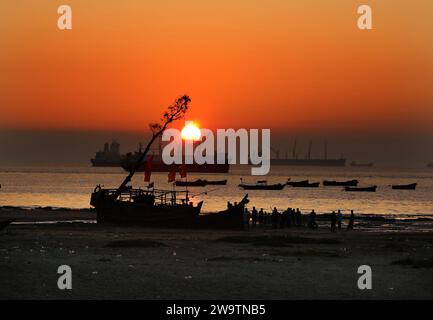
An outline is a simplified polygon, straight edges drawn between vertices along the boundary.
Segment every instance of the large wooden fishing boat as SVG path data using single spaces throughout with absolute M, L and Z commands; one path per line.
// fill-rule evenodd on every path
M 92 194 L 90 204 L 96 208 L 98 224 L 107 224 L 150 227 L 177 228 L 198 228 L 231 229 L 239 230 L 244 228 L 245 221 L 244 216 L 244 212 L 245 204 L 249 202 L 247 194 L 239 203 L 232 205 L 225 210 L 216 213 L 200 214 L 203 202 L 201 201 L 194 205 L 193 203 L 188 201 L 188 191 L 151 190 L 147 190 L 127 188 L 115 199 L 117 189 L 103 189 L 98 186 Z
M 96 208 L 98 224 L 122 224 L 151 227 L 194 227 L 197 223 L 202 205 L 202 201 L 195 205 L 188 202 L 188 196 L 186 191 L 152 190 L 147 190 L 127 188 L 121 192 L 119 196 L 115 197 L 117 189 L 103 189 L 98 186 L 92 194 L 90 204 Z

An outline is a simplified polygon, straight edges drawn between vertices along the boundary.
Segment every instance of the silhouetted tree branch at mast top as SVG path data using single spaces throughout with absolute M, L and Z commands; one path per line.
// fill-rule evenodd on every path
M 187 94 L 183 96 L 178 98 L 173 104 L 169 106 L 167 111 L 164 113 L 160 123 L 152 123 L 148 125 L 152 133 L 152 136 L 146 147 L 132 169 L 117 190 L 114 197 L 117 198 L 120 194 L 125 188 L 128 182 L 130 181 L 137 170 L 142 164 L 147 154 L 155 140 L 164 132 L 170 123 L 183 118 L 188 110 L 188 106 L 191 100 Z

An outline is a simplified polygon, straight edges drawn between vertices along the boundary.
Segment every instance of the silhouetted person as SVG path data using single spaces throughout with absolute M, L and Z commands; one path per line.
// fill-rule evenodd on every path
M 292 209 L 290 208 L 288 208 L 286 214 L 287 216 L 286 221 L 286 225 L 289 229 L 291 227 L 292 221 Z
M 351 212 L 349 219 L 349 222 L 347 228 L 349 230 L 353 230 L 354 226 L 354 213 L 352 209 Z
M 273 228 L 277 228 L 278 224 L 278 219 L 279 213 L 275 206 L 274 209 L 273 209 L 271 218 L 272 220 L 272 226 Z
M 270 214 L 269 216 L 268 212 L 264 212 L 265 219 L 265 223 L 266 225 L 270 224 Z
M 259 216 L 258 219 L 259 223 L 263 225 L 265 221 L 264 220 L 265 217 L 264 216 L 263 208 L 261 208 L 259 212 Z
M 309 216 L 309 218 L 308 227 L 314 229 L 318 228 L 318 226 L 316 222 L 316 214 L 314 210 L 315 209 L 313 209 Z
M 233 206 L 229 200 L 227 203 L 227 208 L 230 209 L 233 207 Z
M 252 223 L 255 227 L 257 223 L 258 214 L 257 209 L 254 207 L 253 206 L 252 213 Z
M 331 232 L 335 232 L 336 230 L 336 222 L 337 220 L 335 211 L 332 211 L 330 218 L 331 218 Z
M 302 214 L 300 210 L 299 209 L 298 207 L 296 210 L 296 224 L 298 227 L 302 226 Z
M 244 213 L 244 217 L 243 215 L 244 221 L 244 228 L 245 226 L 248 230 L 249 228 L 250 214 L 247 208 L 245 208 Z
M 296 222 L 296 214 L 295 209 L 291 209 L 291 225 L 295 227 L 297 225 Z
M 338 210 L 336 217 L 337 220 L 338 230 L 341 230 L 341 227 L 343 218 L 342 214 L 340 210 Z

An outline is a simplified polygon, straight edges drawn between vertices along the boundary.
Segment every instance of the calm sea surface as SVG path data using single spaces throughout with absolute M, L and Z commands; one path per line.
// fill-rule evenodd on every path
M 283 191 L 248 191 L 251 200 L 250 205 L 270 211 L 274 206 L 280 209 L 291 207 L 299 208 L 305 212 L 315 209 L 318 214 L 340 209 L 347 213 L 347 210 L 354 209 L 356 213 L 387 215 L 433 215 L 433 170 L 428 168 L 416 170 L 395 170 L 375 168 L 324 168 L 314 167 L 304 168 L 276 166 L 272 168 L 271 173 L 265 177 L 250 176 L 250 169 L 245 167 L 232 167 L 229 175 L 213 174 L 188 174 L 188 181 L 198 178 L 215 179 L 228 179 L 228 186 L 211 186 L 204 188 L 189 188 L 195 202 L 204 200 L 203 211 L 215 211 L 224 209 L 228 201 L 239 201 L 246 192 L 237 187 L 242 176 L 246 184 L 266 179 L 270 183 L 284 182 L 289 178 L 296 180 L 308 179 L 312 182 L 321 182 L 325 179 L 338 180 L 360 179 L 360 186 L 378 185 L 377 193 L 360 193 L 344 192 L 341 187 L 297 188 L 286 187 Z M 42 206 L 77 208 L 88 208 L 90 195 L 97 184 L 112 188 L 117 187 L 126 175 L 122 168 L 108 168 L 74 167 L 0 167 L 0 206 L 8 205 L 25 207 Z M 172 185 L 167 183 L 167 173 L 152 173 L 152 179 L 158 189 L 172 189 Z M 404 184 L 417 182 L 418 186 L 416 191 L 400 190 L 392 190 L 390 184 Z M 137 173 L 133 180 L 133 187 L 144 187 L 143 173 Z

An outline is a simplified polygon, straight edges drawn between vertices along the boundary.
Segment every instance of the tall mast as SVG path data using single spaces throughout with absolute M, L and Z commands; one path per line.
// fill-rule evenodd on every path
M 152 132 L 152 136 L 145 148 L 132 168 L 121 184 L 117 189 L 113 197 L 115 200 L 119 196 L 126 186 L 131 180 L 135 173 L 138 169 L 144 162 L 145 158 L 155 140 L 159 138 L 160 136 L 166 129 L 169 124 L 184 117 L 185 114 L 188 109 L 188 105 L 191 100 L 190 100 L 189 96 L 185 95 L 176 100 L 174 104 L 168 107 L 168 111 L 165 112 L 161 120 L 162 124 L 154 123 L 149 125 Z
M 312 144 L 312 140 L 310 140 L 309 145 L 309 147 L 307 157 L 309 160 L 311 158 L 311 154 Z
M 324 157 L 326 161 L 327 159 L 327 140 L 325 140 L 325 144 Z
M 295 139 L 294 144 L 292 156 L 293 159 L 297 158 L 296 157 L 296 151 L 297 143 L 297 139 Z

